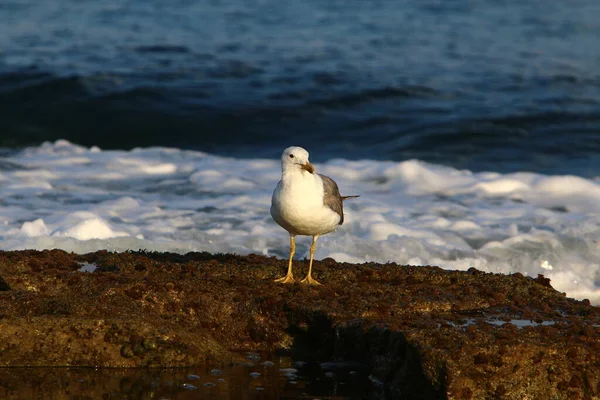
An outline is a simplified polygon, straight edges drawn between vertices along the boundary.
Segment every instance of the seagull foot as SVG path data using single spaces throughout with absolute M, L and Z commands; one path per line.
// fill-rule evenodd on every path
M 301 280 L 300 283 L 312 285 L 321 285 L 321 283 L 314 279 L 310 276 L 307 276 L 307 277 Z
M 284 277 L 274 280 L 274 282 L 281 283 L 289 284 L 290 283 L 294 283 L 295 281 L 292 274 L 289 274 Z

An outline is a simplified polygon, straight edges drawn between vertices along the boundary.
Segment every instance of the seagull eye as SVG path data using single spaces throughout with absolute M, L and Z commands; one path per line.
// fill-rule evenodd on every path
M 288 156 L 293 159 L 295 157 L 293 156 L 295 155 L 291 154 Z

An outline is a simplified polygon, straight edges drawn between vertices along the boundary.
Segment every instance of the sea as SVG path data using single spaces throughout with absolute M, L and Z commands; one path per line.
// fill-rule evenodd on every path
M 554 288 L 572 297 L 600 304 L 600 67 L 600 3 L 596 0 L 431 0 L 409 1 L 363 0 L 172 0 L 41 1 L 3 0 L 0 4 L 0 250 L 57 249 L 82 253 L 101 249 L 256 254 L 288 258 L 289 235 L 272 220 L 269 211 L 272 192 L 280 177 L 280 153 L 289 145 L 305 146 L 317 171 L 336 180 L 343 195 L 361 195 L 345 203 L 345 224 L 319 240 L 315 259 L 331 258 L 348 263 L 371 262 L 437 266 L 464 271 L 472 267 L 491 273 L 545 274 Z M 308 256 L 310 239 L 299 237 L 297 262 Z

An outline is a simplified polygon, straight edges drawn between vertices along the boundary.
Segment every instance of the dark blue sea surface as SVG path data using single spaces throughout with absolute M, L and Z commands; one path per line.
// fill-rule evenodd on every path
M 294 143 L 308 148 L 315 162 L 335 157 L 401 160 L 414 158 L 460 168 L 506 172 L 521 170 L 595 177 L 600 172 L 600 0 L 432 0 L 410 1 L 356 0 L 251 1 L 247 0 L 177 1 L 5 0 L 0 3 L 0 147 L 13 149 L 61 138 L 86 146 L 96 145 L 104 149 L 168 146 L 200 150 L 237 157 L 278 157 L 283 147 Z

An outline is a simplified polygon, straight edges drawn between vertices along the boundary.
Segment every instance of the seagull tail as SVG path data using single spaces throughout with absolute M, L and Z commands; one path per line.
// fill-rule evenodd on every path
M 353 195 L 351 196 L 343 196 L 341 197 L 342 201 L 349 200 L 347 199 L 357 198 L 361 196 L 359 195 Z

